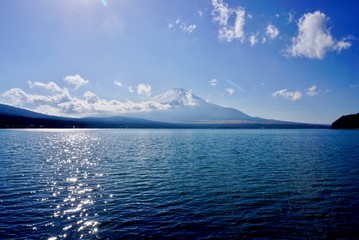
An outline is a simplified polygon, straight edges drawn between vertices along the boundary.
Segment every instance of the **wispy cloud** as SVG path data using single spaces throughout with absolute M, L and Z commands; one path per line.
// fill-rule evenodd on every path
M 131 85 L 130 87 L 129 85 L 128 90 L 130 93 L 134 93 L 134 91 Z
M 77 75 L 70 75 L 63 78 L 66 82 L 70 84 L 75 86 L 75 90 L 84 85 L 88 84 L 90 82 L 87 80 L 83 79 L 80 75 L 76 74 Z
M 245 11 L 243 7 L 230 8 L 227 3 L 224 3 L 223 0 L 212 0 L 213 9 L 212 13 L 213 17 L 213 21 L 218 23 L 220 27 L 219 32 L 219 39 L 224 40 L 230 42 L 235 39 L 237 39 L 244 43 L 245 37 L 244 29 L 245 21 Z M 234 16 L 234 22 L 229 22 L 230 19 L 232 19 L 231 16 Z
M 266 34 L 270 39 L 274 39 L 279 35 L 279 31 L 274 25 L 270 24 L 266 27 Z
M 215 79 L 213 79 L 209 81 L 209 84 L 212 86 L 216 86 L 218 81 Z
M 192 24 L 188 26 L 184 23 L 180 26 L 180 29 L 184 30 L 182 31 L 188 33 L 189 33 L 193 32 L 196 28 L 197 26 L 194 24 Z
M 249 38 L 250 44 L 250 46 L 255 46 L 258 42 L 258 33 L 254 34 L 253 32 Z
M 197 27 L 197 25 L 195 24 L 191 24 L 189 25 L 181 20 L 182 19 L 175 19 L 177 20 L 173 23 L 168 23 L 168 28 L 177 28 L 182 30 L 183 32 L 188 33 L 192 33 Z
M 285 51 L 285 55 L 296 57 L 305 57 L 313 59 L 323 59 L 328 51 L 335 51 L 339 52 L 350 47 L 351 43 L 345 38 L 339 41 L 335 40 L 332 36 L 330 32 L 326 27 L 326 23 L 329 19 L 323 12 L 317 11 L 313 13 L 306 13 L 299 19 L 298 24 L 298 35 L 292 38 L 292 44 Z
M 113 83 L 114 85 L 120 87 L 124 87 L 121 81 L 115 80 Z
M 310 87 L 309 87 L 306 92 L 307 95 L 312 97 L 318 94 L 317 87 L 318 86 L 314 85 Z
M 302 94 L 299 90 L 291 92 L 286 90 L 288 89 L 282 89 L 277 91 L 272 94 L 272 97 L 276 97 L 279 96 L 283 98 L 284 99 L 286 99 L 294 101 L 299 100 L 302 96 Z
M 293 22 L 294 20 L 294 14 L 291 12 L 289 12 L 288 15 L 288 24 Z
M 198 10 L 197 12 L 198 16 L 202 18 L 204 16 L 204 12 L 202 10 Z
M 233 93 L 234 95 L 234 91 L 235 92 L 233 88 L 225 88 L 225 90 L 230 97 Z
M 142 83 L 140 83 L 137 88 L 137 92 L 139 95 L 150 96 L 151 94 L 151 85 Z
M 63 90 L 63 89 L 59 87 L 56 83 L 52 82 L 47 83 L 37 82 L 33 82 L 29 81 L 28 84 L 30 88 L 39 88 L 52 91 L 53 92 L 62 92 Z

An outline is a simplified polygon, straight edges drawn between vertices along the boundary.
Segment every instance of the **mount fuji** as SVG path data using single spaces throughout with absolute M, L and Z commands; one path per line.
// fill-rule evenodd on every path
M 166 107 L 165 110 L 155 110 L 144 112 L 139 112 L 126 115 L 128 116 L 142 118 L 155 121 L 178 123 L 256 123 L 262 123 L 270 121 L 268 120 L 250 116 L 236 109 L 224 107 L 208 102 L 192 93 L 192 91 L 180 88 L 173 88 L 149 100 L 148 102 L 154 104 L 159 104 Z
M 0 128 L 327 128 L 330 126 L 324 125 L 288 122 L 260 118 L 250 116 L 236 109 L 224 107 L 208 102 L 195 95 L 190 91 L 179 88 L 174 88 L 147 101 L 149 106 L 155 106 L 151 110 L 126 114 L 126 115 L 107 117 L 95 117 L 73 118 L 54 116 L 39 113 L 7 105 L 0 104 Z

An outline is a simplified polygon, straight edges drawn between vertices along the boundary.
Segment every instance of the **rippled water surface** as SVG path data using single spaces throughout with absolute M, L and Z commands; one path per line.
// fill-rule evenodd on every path
M 169 238 L 182 239 L 197 239 L 230 238 L 235 239 L 268 238 L 297 239 L 354 238 L 359 236 L 359 131 L 311 130 L 117 130 L 0 130 L 0 238 L 32 239 L 94 239 L 98 238 L 117 239 Z

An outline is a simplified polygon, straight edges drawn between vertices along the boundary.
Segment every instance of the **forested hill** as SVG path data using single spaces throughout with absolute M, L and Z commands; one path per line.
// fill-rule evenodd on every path
M 341 117 L 334 122 L 332 124 L 332 128 L 337 129 L 359 129 L 359 113 L 355 114 L 347 115 Z

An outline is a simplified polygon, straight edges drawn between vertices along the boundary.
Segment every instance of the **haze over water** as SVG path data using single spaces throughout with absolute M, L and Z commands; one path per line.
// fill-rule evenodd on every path
M 27 239 L 31 238 L 50 239 L 141 238 L 177 238 L 181 239 L 224 238 L 280 238 L 301 239 L 352 238 L 359 235 L 359 131 L 311 130 L 126 130 L 122 129 L 100 130 L 0 130 L 0 238 Z

